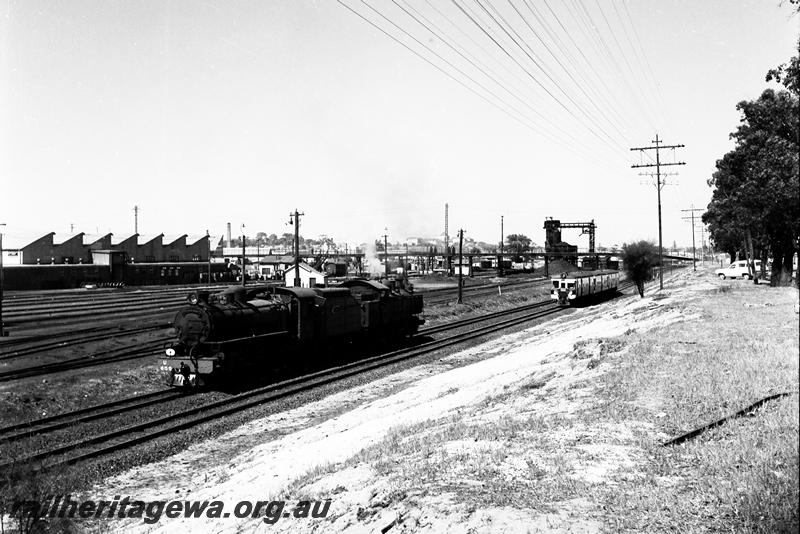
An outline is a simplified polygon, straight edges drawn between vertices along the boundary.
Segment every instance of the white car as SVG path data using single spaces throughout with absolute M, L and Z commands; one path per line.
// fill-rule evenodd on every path
M 751 279 L 752 277 L 748 269 L 747 260 L 741 260 L 733 263 L 727 268 L 716 269 L 715 273 L 720 279 L 740 277 L 744 279 Z M 755 269 L 756 273 L 759 273 L 761 268 L 761 260 L 755 260 Z

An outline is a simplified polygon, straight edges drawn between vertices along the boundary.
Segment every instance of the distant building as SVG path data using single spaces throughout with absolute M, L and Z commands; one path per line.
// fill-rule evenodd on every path
M 346 260 L 341 258 L 327 259 L 324 264 L 324 269 L 327 274 L 333 276 L 347 276 L 348 265 Z
M 48 261 L 42 261 L 42 263 L 49 263 L 53 264 L 60 263 L 73 264 L 82 262 L 81 260 L 86 256 L 86 262 L 90 262 L 90 258 L 84 246 L 83 239 L 84 233 L 72 234 L 53 233 L 53 251 Z
M 137 246 L 136 255 L 130 257 L 130 263 L 154 263 L 164 261 L 163 256 L 163 240 L 164 234 L 156 235 L 137 235 Z
M 193 261 L 208 261 L 210 252 L 210 240 L 208 236 L 204 235 L 198 235 L 189 236 L 185 236 L 185 250 L 182 256 Z
M 189 257 L 187 257 L 187 247 L 186 234 L 180 235 L 164 235 L 162 238 L 162 244 L 161 261 L 172 262 L 189 261 Z
M 258 261 L 260 275 L 265 278 L 274 278 L 278 275 L 283 273 L 288 269 L 294 265 L 295 259 L 293 255 L 276 255 L 271 254 L 261 256 Z
M 126 263 L 159 263 L 208 262 L 211 251 L 217 252 L 216 259 L 222 261 L 221 248 L 222 237 L 209 238 L 206 234 L 176 234 L 172 235 L 158 234 L 147 235 L 132 233 L 113 234 L 61 233 L 51 232 L 44 234 L 17 235 L 4 232 L 2 252 L 3 264 L 8 266 L 25 265 L 72 264 L 94 264 L 93 254 L 97 251 L 112 251 L 124 253 L 112 255 L 116 258 L 122 257 Z M 108 261 L 108 254 L 100 254 L 103 258 L 104 266 Z
M 47 234 L 35 236 L 19 236 L 4 234 L 3 239 L 3 262 L 4 266 L 10 266 L 28 264 L 37 264 L 37 259 L 40 263 L 42 258 L 48 258 L 52 256 L 53 252 L 53 239 L 54 231 Z
M 131 262 L 138 254 L 138 239 L 139 235 L 135 233 L 131 234 L 121 234 L 118 236 L 111 233 L 111 244 L 110 249 L 124 252 L 125 262 Z
M 90 262 L 90 256 L 83 243 L 83 233 L 73 234 L 58 234 L 51 232 L 37 237 L 17 237 L 9 235 L 4 235 L 3 246 L 3 255 L 4 265 L 22 265 L 53 264 Z
M 326 274 L 316 270 L 304 262 L 299 263 L 300 269 L 300 287 L 307 287 L 324 286 L 325 284 Z M 295 270 L 294 264 L 291 268 L 287 269 L 284 274 L 284 278 L 286 286 L 294 286 Z

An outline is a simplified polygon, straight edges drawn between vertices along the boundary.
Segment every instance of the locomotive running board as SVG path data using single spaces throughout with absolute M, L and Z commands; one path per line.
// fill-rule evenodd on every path
M 288 331 L 280 331 L 276 332 L 251 336 L 226 340 L 211 342 L 209 343 L 217 343 L 221 345 L 225 344 L 256 340 L 259 339 L 267 339 L 275 337 L 290 335 Z

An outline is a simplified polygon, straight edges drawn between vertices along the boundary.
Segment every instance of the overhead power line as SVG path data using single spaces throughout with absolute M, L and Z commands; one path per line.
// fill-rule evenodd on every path
M 357 11 L 345 3 L 341 0 L 336 0 L 343 6 L 363 20 L 380 31 L 430 65 L 437 69 L 448 77 L 492 106 L 498 109 L 511 118 L 526 127 L 536 132 L 542 134 L 537 129 L 509 111 L 491 100 L 470 86 L 415 50 Z M 484 87 L 481 84 L 455 67 L 454 68 L 467 78 L 480 87 Z M 443 58 L 426 46 L 414 38 L 415 41 L 441 59 L 446 62 Z M 371 6 L 362 0 L 363 4 L 375 11 Z M 492 95 L 491 91 L 486 90 Z
M 582 157 L 594 157 L 602 163 L 621 158 L 631 136 L 654 129 L 665 108 L 655 96 L 658 86 L 627 7 L 612 4 L 613 14 L 609 14 L 607 3 L 584 4 L 574 1 L 552 4 L 545 0 L 452 0 L 448 4 L 427 0 L 422 4 L 405 0 L 337 0 L 349 11 L 488 104 L 531 131 L 564 147 L 583 144 Z M 597 142 L 585 143 L 590 138 Z

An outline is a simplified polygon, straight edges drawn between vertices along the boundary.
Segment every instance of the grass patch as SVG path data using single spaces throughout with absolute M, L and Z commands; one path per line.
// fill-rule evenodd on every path
M 427 325 L 434 325 L 453 320 L 457 318 L 463 318 L 500 311 L 544 300 L 549 296 L 549 289 L 545 287 L 534 286 L 517 289 L 504 289 L 502 295 L 497 295 L 473 297 L 465 296 L 463 304 L 455 304 L 455 297 L 452 303 L 448 303 L 426 306 L 424 316 Z
M 586 418 L 627 423 L 646 423 L 661 434 L 640 434 L 631 441 L 644 449 L 650 461 L 618 476 L 616 489 L 602 491 L 600 500 L 610 513 L 620 519 L 617 531 L 676 531 L 797 532 L 798 520 L 798 396 L 794 395 L 767 403 L 752 416 L 735 419 L 677 447 L 661 447 L 663 441 L 731 414 L 772 393 L 798 390 L 798 356 L 797 317 L 790 313 L 793 291 L 777 288 L 770 291 L 742 286 L 736 290 L 713 290 L 691 304 L 704 319 L 628 336 L 629 349 L 604 376 L 597 390 L 598 402 Z M 778 305 L 749 310 L 744 300 L 760 302 L 769 301 Z M 626 480 L 631 473 L 639 475 L 636 484 Z
M 545 386 L 550 380 L 556 376 L 555 372 L 552 371 L 540 377 L 534 377 L 529 380 L 522 385 L 522 388 L 532 390 L 539 389 Z
M 303 495 L 307 486 L 327 476 L 352 467 L 366 465 L 378 476 L 391 481 L 394 495 L 418 499 L 430 494 L 457 493 L 461 503 L 472 509 L 490 506 L 508 506 L 523 509 L 552 510 L 552 503 L 581 497 L 587 485 L 574 476 L 573 466 L 562 457 L 551 438 L 556 432 L 570 427 L 570 420 L 560 417 L 544 417 L 533 415 L 522 417 L 503 415 L 491 421 L 467 421 L 460 414 L 441 420 L 399 426 L 390 431 L 385 438 L 342 463 L 315 468 L 294 481 L 286 490 L 286 496 Z M 540 451 L 551 450 L 532 457 L 527 451 L 533 446 Z

